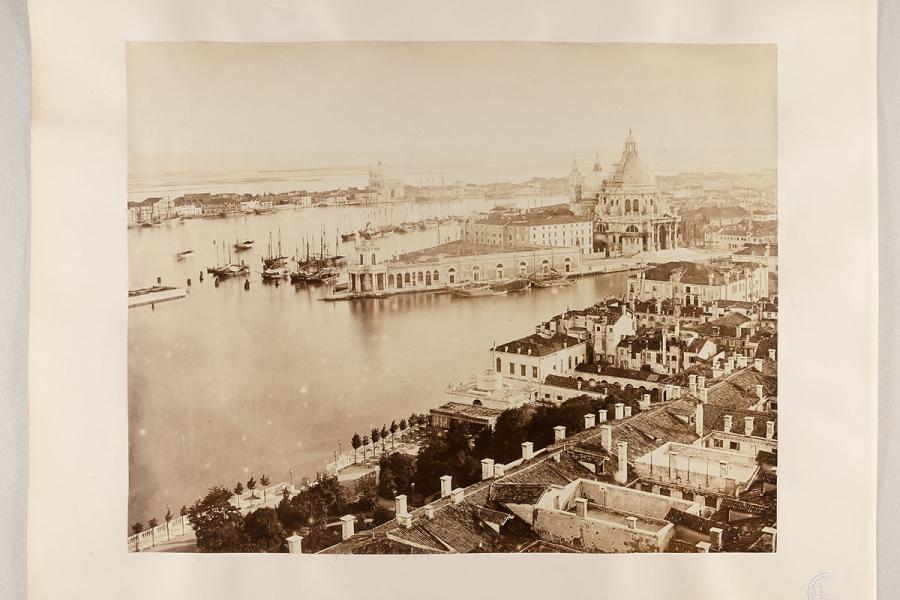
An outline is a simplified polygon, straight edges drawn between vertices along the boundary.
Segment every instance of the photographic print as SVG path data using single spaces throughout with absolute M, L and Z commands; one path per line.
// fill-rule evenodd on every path
M 605 44 L 480 42 L 230 43 L 143 42 L 128 44 L 128 197 L 122 200 L 128 231 L 128 522 L 122 532 L 129 552 L 265 552 L 364 554 L 726 552 L 776 552 L 777 528 L 778 398 L 778 248 L 776 47 L 772 45 Z

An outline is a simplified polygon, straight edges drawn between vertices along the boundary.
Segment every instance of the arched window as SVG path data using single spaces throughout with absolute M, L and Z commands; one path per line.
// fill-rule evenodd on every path
M 626 198 L 624 207 L 625 213 L 630 213 L 631 211 L 631 200 Z
M 497 358 L 496 359 L 496 367 L 495 367 L 497 372 L 501 372 L 502 365 L 502 361 L 500 357 L 499 357 Z
M 638 228 L 634 225 L 629 225 L 626 229 L 626 233 L 638 233 Z
M 474 265 L 472 271 L 472 277 L 473 281 L 479 281 L 480 269 L 479 265 Z
M 408 272 L 404 274 L 404 283 L 409 284 L 410 282 L 410 272 L 409 274 Z
M 395 283 L 395 278 L 394 274 L 389 274 L 388 279 L 388 283 L 389 287 L 394 287 Z
M 432 274 L 432 280 L 433 282 L 437 282 L 439 279 L 439 274 L 438 270 L 434 270 Z
M 570 272 L 571 270 L 571 259 L 567 257 L 564 262 L 564 268 L 566 273 Z
M 633 202 L 633 208 L 634 212 L 639 212 L 640 210 L 640 203 L 639 199 L 635 199 Z
M 451 267 L 448 271 L 448 280 L 450 284 L 451 284 L 455 283 L 456 277 L 456 272 L 455 268 Z
M 548 260 L 544 259 L 542 262 L 542 271 L 545 275 L 550 269 L 550 264 Z
M 418 283 L 420 283 L 420 284 L 424 282 L 424 276 L 423 272 L 418 272 L 417 277 Z
M 496 270 L 496 277 L 498 280 L 503 279 L 504 275 L 504 267 L 503 265 L 498 263 L 495 268 Z
M 519 266 L 519 274 L 523 276 L 527 274 L 527 263 L 524 261 L 520 261 Z

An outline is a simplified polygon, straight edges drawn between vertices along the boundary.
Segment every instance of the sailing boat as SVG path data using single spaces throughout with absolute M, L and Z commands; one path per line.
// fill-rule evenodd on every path
M 176 253 L 176 260 L 179 261 L 185 260 L 194 254 L 194 251 L 191 249 L 184 249 Z M 184 232 L 182 229 L 180 232 L 181 247 L 184 248 Z
M 250 239 L 239 240 L 236 236 L 236 240 L 233 246 L 235 251 L 239 252 L 247 250 L 253 247 L 254 240 Z M 246 217 L 244 217 L 245 221 L 245 231 L 246 229 Z
M 281 238 L 281 233 L 279 229 L 279 235 L 277 249 L 277 254 L 273 255 L 273 249 L 272 232 L 269 233 L 268 251 L 268 255 L 262 258 L 264 270 L 275 267 L 284 267 L 288 258 L 282 255 Z

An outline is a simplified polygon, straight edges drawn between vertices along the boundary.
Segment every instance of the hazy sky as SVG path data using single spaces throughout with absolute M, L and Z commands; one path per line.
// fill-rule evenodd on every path
M 308 43 L 284 44 L 140 43 L 128 46 L 129 147 L 132 172 L 229 168 L 274 169 L 374 163 L 378 158 L 389 163 L 425 164 L 486 162 L 568 164 L 574 156 L 587 163 L 596 151 L 605 167 L 619 156 L 626 131 L 633 128 L 642 155 L 657 169 L 755 169 L 776 167 L 776 53 L 774 45 L 663 45 L 500 43 Z

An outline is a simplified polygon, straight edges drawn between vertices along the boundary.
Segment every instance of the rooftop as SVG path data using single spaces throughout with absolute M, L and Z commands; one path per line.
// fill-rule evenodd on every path
M 533 246 L 505 246 L 501 247 L 494 245 L 473 243 L 462 241 L 454 241 L 402 254 L 397 257 L 396 261 L 407 264 L 434 262 L 449 258 L 457 258 L 480 255 L 491 255 L 517 253 L 525 253 L 547 249 L 543 247 Z
M 495 350 L 497 351 L 535 356 L 547 356 L 568 347 L 584 343 L 575 338 L 562 333 L 556 333 L 548 338 L 536 333 L 529 336 L 503 344 L 496 345 Z

